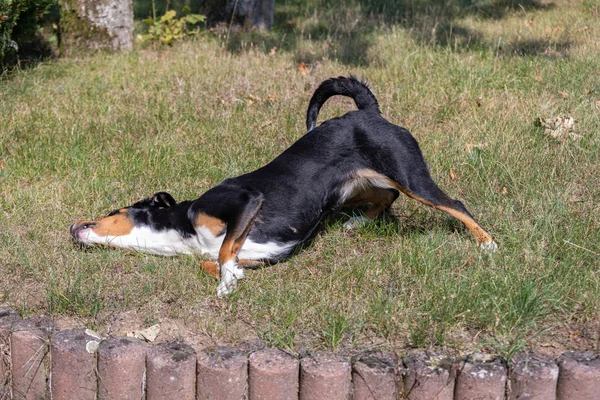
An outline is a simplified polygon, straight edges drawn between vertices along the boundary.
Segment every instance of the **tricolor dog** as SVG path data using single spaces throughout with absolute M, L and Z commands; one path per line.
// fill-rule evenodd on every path
M 445 212 L 463 222 L 482 248 L 493 251 L 498 248 L 491 235 L 478 224 L 460 201 L 450 198 L 434 182 L 417 142 L 408 130 L 390 123 L 381 116 L 377 99 L 365 84 L 352 76 L 334 78 L 324 81 L 311 98 L 307 114 L 307 133 L 275 159 L 260 169 L 237 177 L 227 179 L 195 200 L 177 203 L 170 194 L 162 192 L 127 207 L 119 209 L 100 219 L 79 221 L 70 227 L 74 241 L 86 245 L 99 244 L 161 255 L 190 254 L 204 254 L 216 261 L 204 261 L 201 268 L 221 281 L 216 292 L 220 296 L 230 294 L 244 274 L 243 267 L 279 262 L 290 256 L 298 246 L 310 238 L 324 217 L 337 207 L 370 204 L 363 217 L 353 219 L 345 225 L 371 220 L 390 207 L 401 192 L 422 203 Z M 326 100 L 335 95 L 352 97 L 358 109 L 315 126 L 319 111 Z

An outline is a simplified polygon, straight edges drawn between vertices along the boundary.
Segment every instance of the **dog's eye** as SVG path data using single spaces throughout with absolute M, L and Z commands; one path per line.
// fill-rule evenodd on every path
M 86 229 L 89 228 L 90 224 L 83 224 L 82 227 L 82 229 Z

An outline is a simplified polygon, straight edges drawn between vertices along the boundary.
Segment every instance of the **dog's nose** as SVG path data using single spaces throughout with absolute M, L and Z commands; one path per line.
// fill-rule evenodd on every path
M 86 229 L 94 225 L 95 225 L 95 223 L 87 221 L 79 221 L 70 226 L 70 230 L 71 236 L 72 234 L 73 239 L 78 241 L 80 239 L 78 235 L 78 234 L 81 230 Z
M 74 240 L 77 240 L 77 233 L 80 229 L 76 222 L 75 224 L 71 225 L 70 230 L 71 235 Z

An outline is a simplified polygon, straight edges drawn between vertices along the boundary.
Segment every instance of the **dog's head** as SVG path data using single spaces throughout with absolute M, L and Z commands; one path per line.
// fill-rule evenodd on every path
M 153 253 L 157 252 L 152 249 L 154 244 L 159 244 L 163 241 L 157 236 L 165 233 L 153 227 L 150 221 L 158 210 L 170 208 L 178 204 L 169 193 L 159 192 L 150 197 L 137 202 L 130 206 L 118 209 L 97 220 L 81 220 L 70 226 L 70 232 L 75 242 L 84 245 L 96 245 L 96 244 L 147 251 Z

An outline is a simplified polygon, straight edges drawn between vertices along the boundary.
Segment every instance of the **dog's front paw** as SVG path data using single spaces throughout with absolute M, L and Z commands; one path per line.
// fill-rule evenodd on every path
M 239 268 L 234 261 L 229 261 L 221 266 L 221 281 L 217 289 L 217 296 L 222 297 L 226 296 L 232 293 L 237 287 L 238 279 L 242 279 L 245 275 L 244 270 Z
M 489 253 L 494 253 L 498 250 L 498 246 L 496 242 L 492 240 L 490 242 L 486 243 L 480 243 L 479 246 L 484 252 Z
M 343 228 L 347 230 L 349 230 L 357 228 L 365 225 L 371 222 L 372 222 L 372 220 L 365 216 L 360 215 L 362 216 L 356 216 L 352 217 L 347 221 L 343 224 Z
M 234 280 L 227 283 L 223 281 L 221 281 L 217 289 L 217 296 L 220 298 L 230 295 L 237 287 L 237 279 L 234 278 Z

